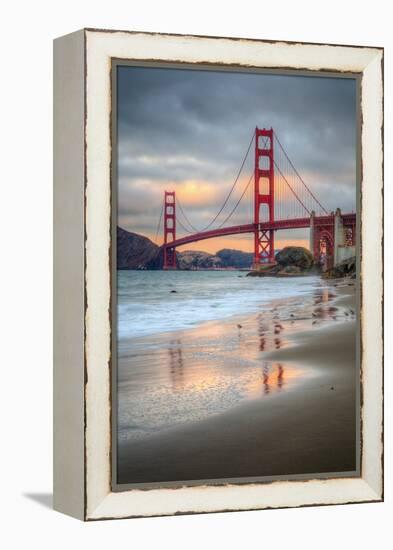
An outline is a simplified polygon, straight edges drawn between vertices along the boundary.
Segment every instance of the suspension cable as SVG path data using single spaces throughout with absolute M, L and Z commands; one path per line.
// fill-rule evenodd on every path
M 164 201 L 162 201 L 161 211 L 160 214 L 158 223 L 156 232 L 155 239 L 156 244 L 158 244 L 157 242 L 159 230 L 161 223 L 164 207 Z
M 191 231 L 184 226 L 180 219 L 176 216 L 176 221 L 186 233 L 193 234 L 193 231 Z
M 283 174 L 276 162 L 274 160 L 274 164 L 278 170 L 280 174 L 300 204 L 302 204 L 303 207 L 307 212 L 310 216 L 310 212 L 303 202 L 293 189 L 286 178 Z
M 191 223 L 189 219 L 186 215 L 183 209 L 180 201 L 178 197 L 176 199 L 176 206 L 178 206 L 184 218 L 193 231 L 198 232 L 200 231 Z
M 223 210 L 227 203 L 237 183 L 244 166 L 245 162 L 246 161 L 252 144 L 254 140 L 255 133 L 255 129 L 254 128 L 250 142 L 242 162 L 239 170 L 232 186 L 225 200 L 220 209 L 211 222 L 200 231 L 204 231 L 210 227 L 216 220 Z
M 283 152 L 289 163 L 300 180 L 313 198 L 321 208 L 324 212 L 326 214 L 328 214 L 327 210 L 325 209 L 313 193 L 309 188 L 300 175 L 295 167 L 292 162 L 281 143 L 276 133 L 274 131 L 274 135 L 280 147 Z
M 253 178 L 254 174 L 252 173 L 245 188 L 242 193 L 242 194 L 234 207 L 230 213 L 221 224 L 221 225 L 218 226 L 217 229 L 221 228 L 230 218 L 233 214 L 239 205 L 245 194 Z
M 182 222 L 176 215 L 176 221 L 186 233 L 200 232 L 205 231 L 213 225 L 227 204 L 238 182 L 251 148 L 255 135 L 254 129 L 251 139 L 237 175 L 220 209 L 210 223 L 203 228 L 199 230 L 193 225 L 187 216 L 178 197 L 176 202 L 185 221 L 193 231 L 190 231 Z M 287 161 L 303 185 L 310 195 L 320 207 L 324 213 L 328 214 L 327 211 L 306 184 L 298 172 L 281 143 L 275 131 L 274 136 Z M 273 159 L 274 164 L 279 173 L 297 200 L 302 206 L 306 212 L 310 215 L 310 210 L 304 203 L 282 172 L 278 163 Z M 252 173 L 240 197 L 231 211 L 217 228 L 220 229 L 232 216 L 238 207 L 249 187 L 254 174 Z M 156 242 L 161 223 L 164 206 L 162 203 L 161 211 L 156 233 Z M 267 137 L 264 144 L 266 146 Z

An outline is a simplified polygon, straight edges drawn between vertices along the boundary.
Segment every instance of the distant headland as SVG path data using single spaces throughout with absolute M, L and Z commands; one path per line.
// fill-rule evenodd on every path
M 130 232 L 118 227 L 117 230 L 117 268 L 121 270 L 153 270 L 162 269 L 163 265 L 163 253 L 162 249 L 145 236 L 136 233 Z M 183 270 L 208 269 L 250 269 L 253 261 L 253 253 L 232 249 L 223 249 L 213 254 L 204 251 L 192 250 L 177 252 L 177 259 L 178 269 Z

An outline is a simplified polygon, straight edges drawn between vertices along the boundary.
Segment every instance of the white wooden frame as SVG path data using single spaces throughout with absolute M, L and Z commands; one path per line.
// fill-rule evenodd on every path
M 383 347 L 382 314 L 383 284 L 382 276 L 383 104 L 383 49 L 377 48 L 260 41 L 253 40 L 92 30 L 86 29 L 55 40 L 55 270 L 54 471 L 54 504 L 56 509 L 84 520 L 283 507 L 379 501 L 383 498 Z M 111 446 L 110 309 L 111 287 L 110 277 L 111 153 L 110 119 L 111 115 L 111 62 L 112 58 L 157 61 L 199 63 L 214 63 L 233 66 L 361 73 L 362 219 L 361 293 L 362 327 L 361 477 L 209 486 L 111 491 Z

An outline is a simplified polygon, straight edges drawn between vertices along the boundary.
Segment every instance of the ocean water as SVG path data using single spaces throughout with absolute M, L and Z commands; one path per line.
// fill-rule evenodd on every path
M 118 271 L 118 343 L 131 338 L 189 329 L 193 328 L 207 321 L 226 319 L 234 315 L 241 315 L 261 310 L 273 300 L 305 295 L 309 295 L 320 281 L 319 277 L 289 278 L 262 278 L 246 277 L 246 272 L 236 271 Z

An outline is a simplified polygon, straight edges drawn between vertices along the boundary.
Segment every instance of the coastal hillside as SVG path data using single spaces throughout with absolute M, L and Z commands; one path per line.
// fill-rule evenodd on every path
M 129 232 L 119 227 L 117 229 L 117 268 L 122 270 L 125 269 L 158 269 L 162 267 L 163 262 L 162 253 L 159 247 L 146 237 L 135 233 Z
M 201 251 L 188 250 L 177 253 L 177 257 L 179 264 L 179 268 L 183 270 L 200 269 L 213 269 L 222 267 L 221 259 L 216 255 Z
M 252 252 L 244 252 L 239 250 L 233 249 L 222 249 L 216 253 L 216 257 L 220 258 L 222 267 L 229 267 L 242 268 L 249 269 L 252 265 L 254 256 Z
M 191 250 L 180 252 L 178 254 L 179 268 L 184 270 L 197 269 L 218 269 L 216 268 L 239 269 L 244 268 L 248 269 L 251 267 L 253 259 L 253 254 L 231 249 L 223 249 L 214 254 L 204 252 Z
M 163 265 L 163 254 L 161 249 L 148 238 L 139 234 L 127 231 L 119 227 L 117 229 L 117 268 L 122 270 L 145 269 L 161 269 Z M 250 268 L 252 263 L 253 254 L 233 249 L 222 249 L 215 254 L 211 254 L 203 251 L 189 250 L 177 252 L 177 257 L 178 269 L 185 270 L 226 268 L 232 269 Z

